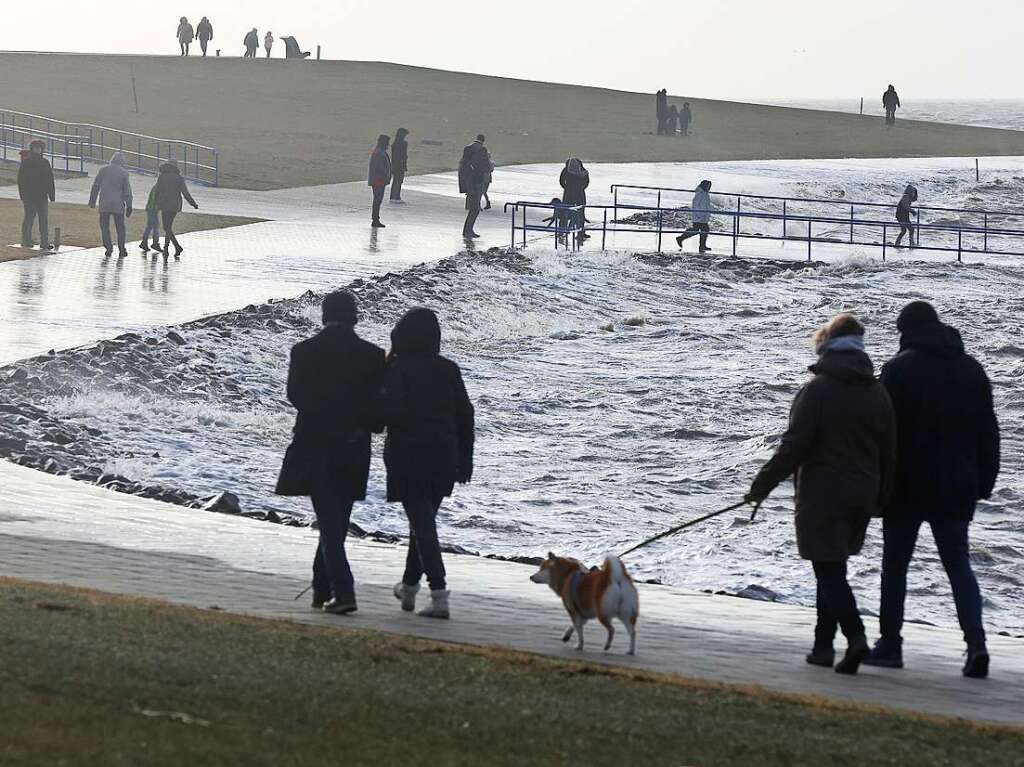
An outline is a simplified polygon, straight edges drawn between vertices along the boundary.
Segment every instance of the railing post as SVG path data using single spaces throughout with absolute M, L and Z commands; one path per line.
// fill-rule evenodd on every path
M 920 210 L 915 210 L 915 216 L 916 226 L 910 237 L 911 242 L 909 243 L 911 247 L 920 244 Z M 914 240 L 916 236 L 916 243 Z
M 987 227 L 988 215 L 986 212 L 984 215 L 984 241 L 983 248 L 986 253 L 988 251 L 987 240 L 988 236 Z
M 809 216 L 807 219 L 807 232 L 808 262 L 812 261 L 812 223 Z
M 618 188 L 616 185 L 613 189 L 613 210 L 614 220 L 618 222 L 618 214 L 617 210 L 618 206 Z
M 662 210 L 660 206 L 660 191 L 659 194 L 659 204 L 657 218 L 657 253 L 661 255 L 662 249 Z
M 883 223 L 882 226 L 883 230 L 882 243 L 882 259 L 884 263 L 886 259 L 887 239 L 887 224 Z
M 787 204 L 786 200 L 783 200 L 783 240 L 787 239 Z
M 523 228 L 523 234 L 522 243 L 524 249 L 527 244 L 527 221 L 528 205 L 523 210 L 522 222 Z
M 606 245 L 607 223 L 607 208 L 603 208 L 602 239 L 601 250 L 604 251 Z
M 854 241 L 854 206 L 855 205 L 851 204 L 850 209 L 850 237 L 849 241 L 852 245 Z
M 958 229 L 958 246 L 957 250 L 958 258 L 958 262 L 962 262 L 962 229 Z
M 513 205 L 512 211 L 511 224 L 511 235 L 510 248 L 514 250 L 515 246 L 515 230 L 516 214 L 517 206 Z

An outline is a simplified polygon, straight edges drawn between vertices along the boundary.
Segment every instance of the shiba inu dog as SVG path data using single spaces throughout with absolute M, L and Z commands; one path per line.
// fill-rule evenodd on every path
M 553 591 L 560 596 L 572 622 L 563 637 L 563 642 L 568 642 L 575 631 L 577 638 L 576 649 L 582 651 L 584 647 L 583 627 L 587 620 L 596 618 L 607 629 L 606 652 L 611 646 L 615 631 L 611 621 L 617 617 L 626 628 L 630 639 L 628 655 L 636 655 L 636 624 L 639 612 L 639 600 L 636 588 L 619 557 L 607 556 L 601 568 L 586 569 L 577 559 L 561 557 L 549 552 L 539 569 L 530 579 L 535 583 L 548 584 Z

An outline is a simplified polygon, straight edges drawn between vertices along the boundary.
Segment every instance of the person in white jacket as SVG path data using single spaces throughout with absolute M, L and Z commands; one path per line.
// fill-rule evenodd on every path
M 690 228 L 676 238 L 677 243 L 681 249 L 684 241 L 699 233 L 699 252 L 704 253 L 711 249 L 707 245 L 707 238 L 710 230 L 709 223 L 711 213 L 714 209 L 709 194 L 712 184 L 711 180 L 703 180 L 695 190 L 691 205 L 692 217 L 692 223 Z
M 94 208 L 98 205 L 101 234 L 106 256 L 110 257 L 112 253 L 112 242 L 110 230 L 110 218 L 114 219 L 120 258 L 126 257 L 127 253 L 125 243 L 126 238 L 125 219 L 132 215 L 132 193 L 128 171 L 125 167 L 126 162 L 122 152 L 115 152 L 111 158 L 110 163 L 99 170 L 94 180 L 90 194 L 89 207 Z

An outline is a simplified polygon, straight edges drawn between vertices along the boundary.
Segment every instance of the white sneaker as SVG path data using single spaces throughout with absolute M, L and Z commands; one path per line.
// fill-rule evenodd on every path
M 419 584 L 412 586 L 407 585 L 400 581 L 394 586 L 393 591 L 394 596 L 401 602 L 401 608 L 403 611 L 410 612 L 414 611 L 415 607 L 416 596 L 420 588 Z
M 418 615 L 431 618 L 446 619 L 450 618 L 449 605 L 449 598 L 450 592 L 447 590 L 432 590 L 430 594 L 431 600 L 430 605 L 419 611 Z

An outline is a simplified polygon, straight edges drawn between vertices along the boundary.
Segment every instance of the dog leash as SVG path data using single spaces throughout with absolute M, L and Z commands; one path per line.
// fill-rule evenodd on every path
M 727 507 L 671 528 L 640 543 L 623 552 L 618 556 L 621 558 L 646 546 L 654 542 L 718 516 L 738 509 L 751 503 L 745 497 L 742 501 Z M 762 502 L 756 501 L 750 519 L 753 521 Z

